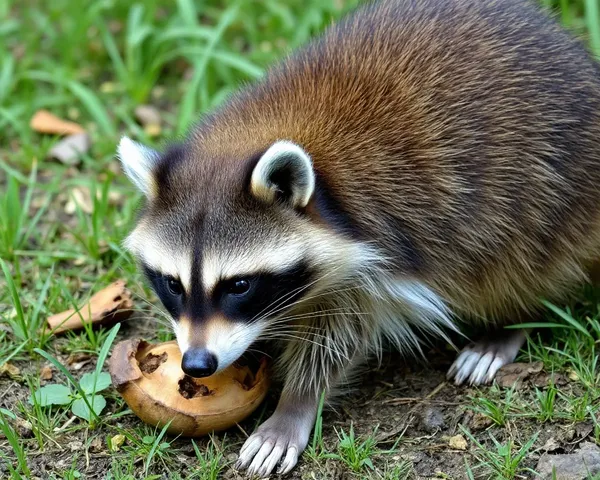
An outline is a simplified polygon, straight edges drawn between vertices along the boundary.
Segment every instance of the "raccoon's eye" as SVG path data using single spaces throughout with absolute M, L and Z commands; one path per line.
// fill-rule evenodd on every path
M 231 282 L 228 288 L 227 293 L 234 295 L 242 295 L 249 291 L 250 285 L 250 281 L 243 279 L 238 279 L 240 280 L 235 280 Z
M 176 279 L 171 277 L 167 277 L 167 287 L 170 293 L 174 296 L 179 296 L 183 294 L 184 290 L 182 285 L 180 281 Z

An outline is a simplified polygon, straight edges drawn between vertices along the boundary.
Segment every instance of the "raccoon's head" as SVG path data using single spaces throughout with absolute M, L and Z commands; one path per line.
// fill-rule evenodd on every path
M 197 377 L 208 376 L 230 365 L 260 337 L 268 336 L 281 329 L 289 331 L 285 322 L 285 314 L 350 275 L 356 261 L 361 255 L 359 244 L 334 231 L 310 213 L 319 188 L 317 178 L 309 154 L 297 144 L 286 141 L 276 141 L 251 154 L 238 153 L 220 158 L 209 155 L 199 147 L 187 143 L 159 153 L 125 138 L 120 143 L 118 153 L 127 175 L 147 198 L 137 225 L 126 241 L 127 248 L 136 256 L 162 302 L 173 318 L 173 324 L 179 346 L 183 354 L 182 368 L 187 374 Z

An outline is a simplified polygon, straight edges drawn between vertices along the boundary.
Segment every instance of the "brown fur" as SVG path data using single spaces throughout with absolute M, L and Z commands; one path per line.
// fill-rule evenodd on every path
M 456 313 L 505 323 L 535 307 L 539 298 L 559 299 L 585 277 L 585 265 L 600 254 L 600 73 L 581 45 L 533 6 L 521 0 L 400 0 L 387 2 L 376 8 L 364 8 L 270 71 L 265 80 L 242 91 L 204 121 L 190 135 L 187 156 L 194 157 L 177 176 L 178 189 L 193 191 L 198 178 L 211 186 L 205 204 L 227 203 L 231 193 L 244 188 L 247 175 L 256 158 L 278 139 L 295 141 L 311 155 L 321 186 L 340 209 L 352 235 L 375 244 L 393 260 L 394 274 L 422 281 L 442 297 Z M 330 221 L 313 201 L 307 211 L 321 223 Z

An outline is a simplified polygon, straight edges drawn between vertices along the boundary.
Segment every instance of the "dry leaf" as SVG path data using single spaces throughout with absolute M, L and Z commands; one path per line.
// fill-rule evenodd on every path
M 37 132 L 50 134 L 63 135 L 70 135 L 83 133 L 84 129 L 76 123 L 64 120 L 58 117 L 46 110 L 40 110 L 35 113 L 30 122 L 30 127 Z
M 111 447 L 111 451 L 115 452 L 119 451 L 120 447 L 124 444 L 125 440 L 125 436 L 122 434 L 118 434 L 111 437 L 110 443 Z
M 91 297 L 88 303 L 80 307 L 79 312 L 71 309 L 61 313 L 50 316 L 47 321 L 54 334 L 69 330 L 79 329 L 83 327 L 84 323 L 90 322 L 94 324 L 112 321 L 119 321 L 129 317 L 132 313 L 133 304 L 131 294 L 127 289 L 123 280 L 119 280 L 100 291 Z
M 53 372 L 50 366 L 46 365 L 40 370 L 40 379 L 43 380 L 51 380 L 53 376 Z
M 14 379 L 20 375 L 20 369 L 14 365 L 10 363 L 5 363 L 1 365 L 0 366 L 0 377 L 5 375 L 9 377 L 10 378 Z
M 509 388 L 516 384 L 517 386 L 521 385 L 523 381 L 533 374 L 541 372 L 543 368 L 543 362 L 535 362 L 533 363 L 514 363 L 506 365 L 499 370 L 496 375 L 495 380 L 499 386 Z
M 86 187 L 74 187 L 71 191 L 71 195 L 68 201 L 65 206 L 65 213 L 70 215 L 74 214 L 77 210 L 77 205 L 84 213 L 89 214 L 93 213 L 93 202 L 91 196 L 90 189 Z
M 91 359 L 91 355 L 87 353 L 79 352 L 74 353 L 70 354 L 66 361 L 67 365 L 71 366 L 77 363 L 88 361 Z
M 468 444 L 466 440 L 463 436 L 459 434 L 450 438 L 448 444 L 452 449 L 461 450 L 466 450 L 468 446 Z
M 564 375 L 557 373 L 551 373 L 539 372 L 531 377 L 531 382 L 534 386 L 539 387 L 546 387 L 550 385 L 559 386 L 563 386 L 568 383 L 567 379 Z

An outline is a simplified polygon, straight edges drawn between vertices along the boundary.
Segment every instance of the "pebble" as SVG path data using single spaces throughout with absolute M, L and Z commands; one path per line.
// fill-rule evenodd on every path
M 454 436 L 449 439 L 448 444 L 451 448 L 458 450 L 466 450 L 468 446 L 468 444 L 466 440 L 461 434 Z
M 154 107 L 150 105 L 139 105 L 134 112 L 136 118 L 141 125 L 145 127 L 145 130 L 158 131 L 160 134 L 161 117 L 160 112 Z
M 86 132 L 70 135 L 59 142 L 50 150 L 50 157 L 58 160 L 65 165 L 75 165 L 79 163 L 81 155 L 87 153 L 91 146 L 91 140 L 88 134 Z
M 427 407 L 423 412 L 421 418 L 421 424 L 424 430 L 431 433 L 439 430 L 445 427 L 444 417 L 442 412 L 437 408 L 431 407 Z
M 536 468 L 539 478 L 551 480 L 582 480 L 590 478 L 595 478 L 594 476 L 600 474 L 600 448 L 594 444 L 586 441 L 577 452 L 569 454 L 552 455 L 545 452 L 540 458 Z

